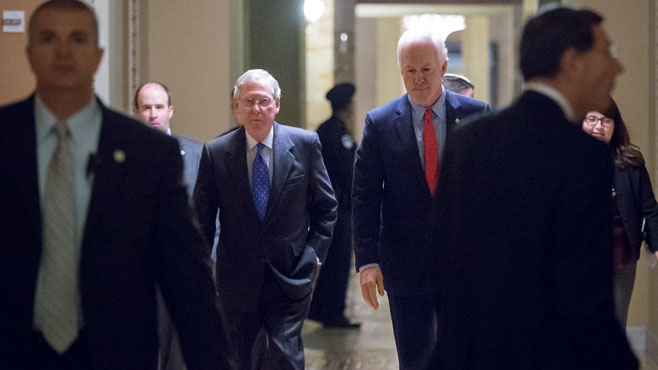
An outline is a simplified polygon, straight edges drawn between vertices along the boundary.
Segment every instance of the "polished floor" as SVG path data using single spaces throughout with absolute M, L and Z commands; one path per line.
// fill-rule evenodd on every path
M 305 348 L 306 368 L 312 370 L 397 370 L 398 366 L 387 297 L 380 297 L 380 308 L 376 311 L 369 307 L 362 299 L 358 282 L 358 275 L 354 274 L 350 280 L 347 302 L 346 316 L 362 323 L 360 330 L 348 329 L 325 329 L 319 324 L 310 320 L 306 320 L 302 334 Z M 658 370 L 658 364 L 648 358 L 647 354 L 643 352 L 638 352 L 638 356 L 642 362 L 641 370 Z
M 387 297 L 378 297 L 381 305 L 376 312 L 362 300 L 357 274 L 353 274 L 350 278 L 347 302 L 346 316 L 351 319 L 362 323 L 361 329 L 324 329 L 322 325 L 310 320 L 306 320 L 302 334 L 305 348 L 306 366 L 307 370 L 393 370 L 398 369 L 398 365 Z

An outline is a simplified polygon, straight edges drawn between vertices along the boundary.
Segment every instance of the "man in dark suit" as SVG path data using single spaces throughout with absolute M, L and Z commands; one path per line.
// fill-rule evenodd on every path
M 187 187 L 188 194 L 191 196 L 196 181 L 203 143 L 178 135 L 173 135 L 171 130 L 170 121 L 174 113 L 174 107 L 171 100 L 171 96 L 167 86 L 159 82 L 148 82 L 143 84 L 136 90 L 134 98 L 134 117 L 143 121 L 153 127 L 161 130 L 165 132 L 169 135 L 177 139 L 180 147 L 180 153 L 183 159 L 184 180 Z
M 180 136 L 172 135 L 170 121 L 174 113 L 174 109 L 168 87 L 160 82 L 147 82 L 137 88 L 134 98 L 134 117 L 153 127 L 158 129 L 177 139 L 183 161 L 183 178 L 190 198 L 196 179 L 201 155 L 202 143 Z M 185 370 L 185 362 L 180 347 L 178 335 L 171 321 L 161 294 L 158 290 L 159 353 L 159 370 Z
M 0 369 L 157 369 L 157 322 L 155 284 L 159 284 L 180 335 L 189 369 L 231 369 L 224 352 L 227 345 L 220 317 L 214 305 L 214 290 L 202 236 L 193 225 L 181 176 L 182 166 L 176 141 L 106 107 L 92 95 L 93 77 L 104 51 L 98 47 L 97 21 L 93 9 L 76 0 L 53 0 L 43 3 L 34 13 L 29 23 L 27 55 L 37 81 L 35 94 L 23 101 L 0 108 L 0 172 L 4 175 L 0 187 L 0 269 L 6 277 L 0 281 L 2 304 L 0 319 Z
M 340 83 L 327 92 L 326 97 L 331 103 L 332 111 L 332 116 L 320 125 L 317 131 L 322 147 L 322 155 L 338 202 L 337 219 L 330 248 L 325 261 L 322 266 L 314 291 L 308 317 L 322 323 L 324 327 L 333 328 L 359 328 L 360 324 L 349 321 L 344 315 L 346 296 L 350 270 L 350 261 L 352 253 L 351 212 L 351 192 L 356 145 L 352 136 L 349 132 L 346 123 L 351 120 L 353 113 L 353 96 L 355 92 L 355 86 L 350 83 Z
M 277 81 L 266 71 L 258 69 L 245 72 L 235 83 L 234 104 L 240 128 L 205 144 L 193 197 L 199 211 L 200 220 L 207 240 L 212 240 L 215 230 L 215 219 L 219 210 L 221 230 L 216 256 L 216 280 L 220 309 L 226 316 L 238 369 L 304 369 L 304 359 L 301 329 L 309 307 L 312 285 L 319 263 L 325 259 L 336 219 L 336 200 L 322 159 L 320 143 L 316 133 L 276 123 L 275 117 L 279 110 L 281 91 Z
M 507 109 L 467 125 L 456 132 L 447 146 L 437 201 L 439 207 L 437 231 L 432 244 L 437 253 L 432 281 L 437 283 L 435 298 L 443 323 L 440 340 L 433 362 L 426 368 L 464 370 L 495 369 L 516 370 L 637 369 L 638 364 L 614 315 L 612 282 L 613 262 L 611 242 L 611 164 L 606 146 L 581 131 L 579 123 L 589 110 L 603 111 L 610 102 L 609 94 L 622 67 L 610 52 L 610 42 L 601 24 L 602 18 L 592 11 L 557 8 L 534 17 L 525 25 L 520 46 L 520 67 L 526 84 L 523 95 Z
M 433 200 L 435 193 L 442 150 L 452 131 L 468 115 L 489 110 L 488 105 L 446 90 L 440 85 L 447 68 L 447 52 L 441 36 L 424 29 L 412 29 L 403 34 L 398 43 L 398 64 L 408 93 L 367 113 L 362 142 L 357 150 L 352 193 L 353 242 L 364 300 L 375 309 L 378 309 L 377 290 L 381 296 L 387 290 L 400 369 L 419 369 L 436 343 L 437 322 L 434 308 L 429 299 L 429 291 L 427 263 L 435 255 L 428 242 L 433 218 Z

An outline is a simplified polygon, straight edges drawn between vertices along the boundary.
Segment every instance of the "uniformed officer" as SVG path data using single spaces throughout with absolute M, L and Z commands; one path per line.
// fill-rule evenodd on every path
M 359 328 L 360 324 L 351 322 L 344 315 L 347 287 L 352 249 L 351 242 L 351 191 L 356 144 L 346 125 L 353 113 L 352 99 L 355 92 L 355 86 L 350 83 L 342 83 L 333 87 L 326 95 L 332 106 L 332 117 L 320 125 L 317 131 L 322 145 L 322 153 L 327 170 L 338 201 L 338 217 L 333 238 L 326 260 L 322 266 L 313 297 L 309 314 L 309 318 L 322 323 L 324 327 L 345 328 Z

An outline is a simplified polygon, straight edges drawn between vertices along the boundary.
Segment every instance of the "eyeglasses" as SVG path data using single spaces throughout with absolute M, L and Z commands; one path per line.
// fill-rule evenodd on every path
M 610 127 L 614 122 L 614 120 L 606 117 L 601 117 L 601 118 L 594 116 L 585 116 L 584 123 L 585 123 L 590 126 L 594 126 L 600 121 L 603 127 Z
M 273 100 L 269 98 L 265 97 L 266 98 L 249 98 L 241 99 L 245 107 L 249 108 L 253 108 L 256 104 L 257 105 L 262 108 L 263 108 L 267 107 L 271 105 Z

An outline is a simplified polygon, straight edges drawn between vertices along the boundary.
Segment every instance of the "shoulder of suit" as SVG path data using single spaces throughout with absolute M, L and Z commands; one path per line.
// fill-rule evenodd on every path
M 317 137 L 317 133 L 309 130 L 298 127 L 291 126 L 278 123 L 279 134 L 285 134 L 292 138 L 312 139 Z M 274 135 L 277 135 L 276 130 Z
M 204 144 L 202 142 L 189 138 L 183 136 L 175 135 L 171 135 L 174 136 L 179 142 L 179 144 L 194 147 L 200 147 Z
M 456 93 L 451 92 L 446 90 L 446 97 L 450 96 L 453 99 L 457 100 L 461 104 L 462 108 L 475 111 L 480 111 L 486 108 L 488 104 L 478 100 Z
M 5 112 L 21 110 L 31 107 L 33 107 L 35 95 L 33 93 L 32 95 L 24 99 L 18 101 L 14 101 L 2 106 L 0 106 L 0 112 Z
M 244 134 L 240 134 L 245 130 L 239 127 L 237 129 L 229 132 L 216 137 L 209 141 L 204 144 L 208 150 L 213 151 L 211 150 L 216 150 L 219 148 L 225 148 L 231 146 L 234 140 L 240 140 L 240 135 L 242 138 L 241 140 L 244 140 Z
M 19 117 L 29 113 L 33 113 L 34 109 L 34 94 L 27 98 L 20 101 L 16 101 L 0 107 L 0 115 L 3 117 L 8 117 L 15 116 Z M 3 122 L 3 127 L 5 122 Z
M 401 106 L 405 108 L 405 103 L 410 109 L 410 104 L 408 98 L 406 94 L 405 94 L 381 106 L 375 108 L 367 113 L 374 118 L 384 118 L 391 117 L 397 111 L 399 111 Z

